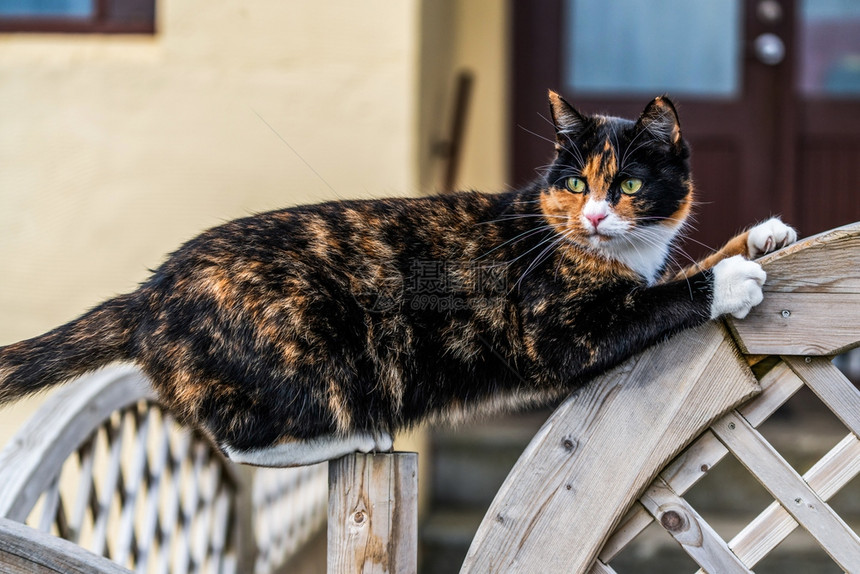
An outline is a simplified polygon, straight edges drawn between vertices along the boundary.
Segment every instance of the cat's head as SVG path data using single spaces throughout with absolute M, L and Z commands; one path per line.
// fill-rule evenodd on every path
M 664 262 L 671 242 L 682 228 L 692 206 L 693 192 L 689 162 L 689 149 L 682 136 L 675 107 L 667 97 L 657 97 L 649 103 L 636 121 L 597 115 L 582 115 L 555 92 L 550 92 L 550 105 L 556 132 L 556 157 L 547 174 L 546 186 L 541 193 L 540 206 L 548 222 L 574 243 L 626 264 L 652 282 Z

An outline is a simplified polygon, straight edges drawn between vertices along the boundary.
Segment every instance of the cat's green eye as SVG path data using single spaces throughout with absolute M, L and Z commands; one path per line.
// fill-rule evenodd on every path
M 566 185 L 569 190 L 575 193 L 584 193 L 586 186 L 585 182 L 581 178 L 575 177 L 569 177 L 566 181 Z
M 642 180 L 637 178 L 631 178 L 624 180 L 621 184 L 621 191 L 626 194 L 631 195 L 637 193 L 641 188 L 643 184 Z

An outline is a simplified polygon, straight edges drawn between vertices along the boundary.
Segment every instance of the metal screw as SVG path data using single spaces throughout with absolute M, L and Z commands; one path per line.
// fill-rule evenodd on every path
M 782 317 L 786 319 L 790 317 L 791 313 L 790 310 L 785 309 L 781 311 L 781 313 Z
M 804 359 L 806 363 L 811 363 L 812 359 L 811 357 L 805 357 L 805 359 Z
M 728 427 L 730 430 L 734 430 L 736 427 L 735 423 L 734 422 L 730 422 L 728 425 Z

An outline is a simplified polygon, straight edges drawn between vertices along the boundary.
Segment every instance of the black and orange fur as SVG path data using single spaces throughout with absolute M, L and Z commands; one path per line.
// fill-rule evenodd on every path
M 596 253 L 584 241 L 575 216 L 584 198 L 563 188 L 565 177 L 578 173 L 638 226 L 681 225 L 690 210 L 693 194 L 687 145 L 681 137 L 674 109 L 666 97 L 653 100 L 638 121 L 582 116 L 554 93 L 550 97 L 558 134 L 557 156 L 545 177 L 524 189 L 498 194 L 466 192 L 420 198 L 333 202 L 285 209 L 236 220 L 207 231 L 183 245 L 134 292 L 107 301 L 76 320 L 35 338 L 0 348 L 0 402 L 10 401 L 115 361 L 134 361 L 150 378 L 159 397 L 179 418 L 200 428 L 218 444 L 241 450 L 352 432 L 391 432 L 430 419 L 452 419 L 475 411 L 519 408 L 562 397 L 598 374 L 669 335 L 708 320 L 712 293 L 710 268 L 725 252 L 676 280 L 650 282 L 625 265 Z M 444 263 L 445 285 L 435 300 L 416 281 L 417 263 Z M 621 172 L 646 180 L 644 192 L 631 197 L 619 193 L 616 182 Z

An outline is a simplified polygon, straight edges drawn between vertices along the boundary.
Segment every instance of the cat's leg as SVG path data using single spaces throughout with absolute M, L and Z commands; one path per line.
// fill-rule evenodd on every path
M 231 461 L 248 465 L 271 467 L 286 467 L 310 465 L 332 459 L 355 452 L 386 452 L 392 450 L 393 439 L 387 432 L 374 433 L 360 433 L 344 436 L 327 435 L 308 440 L 286 442 L 258 449 L 240 450 L 225 445 L 223 449 Z
M 748 259 L 753 259 L 786 246 L 797 240 L 797 234 L 795 230 L 781 221 L 778 217 L 773 217 L 735 236 L 729 241 L 717 252 L 694 264 L 687 267 L 674 276 L 666 279 L 682 279 L 704 270 L 712 268 L 720 262 L 733 256 L 740 255 Z

